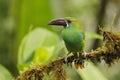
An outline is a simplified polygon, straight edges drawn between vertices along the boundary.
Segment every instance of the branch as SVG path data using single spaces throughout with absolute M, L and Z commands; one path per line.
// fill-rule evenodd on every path
M 120 60 L 120 33 L 116 32 L 106 31 L 102 29 L 99 30 L 102 32 L 103 36 L 103 45 L 95 50 L 93 50 L 89 52 L 86 54 L 82 53 L 84 54 L 78 56 L 74 55 L 68 57 L 67 60 L 69 65 L 70 64 L 72 64 L 74 62 L 76 68 L 81 68 L 82 65 L 84 68 L 84 62 L 89 60 L 90 61 L 94 63 L 95 62 L 101 62 L 103 59 L 107 65 L 108 63 L 108 66 L 111 66 L 114 62 L 118 61 L 119 58 Z M 43 78 L 47 77 L 45 76 L 51 77 L 49 76 L 54 76 L 52 77 L 56 79 L 54 80 L 66 80 L 66 73 L 64 69 L 63 70 L 63 65 L 66 64 L 67 64 L 65 61 L 65 57 L 64 57 L 60 59 L 58 59 L 47 64 L 42 65 L 38 65 L 27 70 L 20 74 L 20 76 L 15 80 L 43 80 Z

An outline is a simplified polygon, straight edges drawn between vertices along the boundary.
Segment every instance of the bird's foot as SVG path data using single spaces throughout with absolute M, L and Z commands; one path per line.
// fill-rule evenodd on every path
M 83 53 L 86 58 L 87 53 L 85 50 Z
M 68 64 L 66 65 L 72 67 L 72 63 L 69 62 L 68 57 L 68 53 L 65 57 L 65 64 Z
M 68 62 L 67 58 L 69 57 L 67 56 L 65 56 L 65 61 L 66 65 Z

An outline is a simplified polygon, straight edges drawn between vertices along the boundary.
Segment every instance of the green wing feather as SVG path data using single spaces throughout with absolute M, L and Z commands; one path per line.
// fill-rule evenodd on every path
M 71 52 L 75 53 L 78 52 L 82 52 L 84 48 L 84 37 L 85 37 L 83 32 L 76 28 L 66 28 L 62 30 L 62 36 L 65 43 L 66 47 L 70 53 Z

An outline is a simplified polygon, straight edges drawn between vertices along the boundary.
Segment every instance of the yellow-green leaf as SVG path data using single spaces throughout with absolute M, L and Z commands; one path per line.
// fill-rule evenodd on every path
M 13 80 L 13 78 L 9 71 L 4 67 L 0 64 L 0 80 Z
M 18 67 L 24 65 L 25 65 L 32 62 L 35 63 L 39 63 L 37 62 L 41 63 L 47 61 L 52 55 L 56 49 L 55 50 L 56 46 L 60 43 L 60 40 L 58 36 L 54 33 L 50 31 L 43 28 L 37 28 L 33 30 L 26 35 L 22 41 L 19 48 L 18 57 Z

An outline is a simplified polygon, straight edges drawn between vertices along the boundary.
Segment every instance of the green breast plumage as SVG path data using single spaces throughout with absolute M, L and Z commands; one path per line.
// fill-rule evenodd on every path
M 65 43 L 66 47 L 67 48 L 69 52 L 79 52 L 83 51 L 84 45 L 84 33 L 78 29 L 74 28 L 66 28 L 62 30 L 62 36 Z

